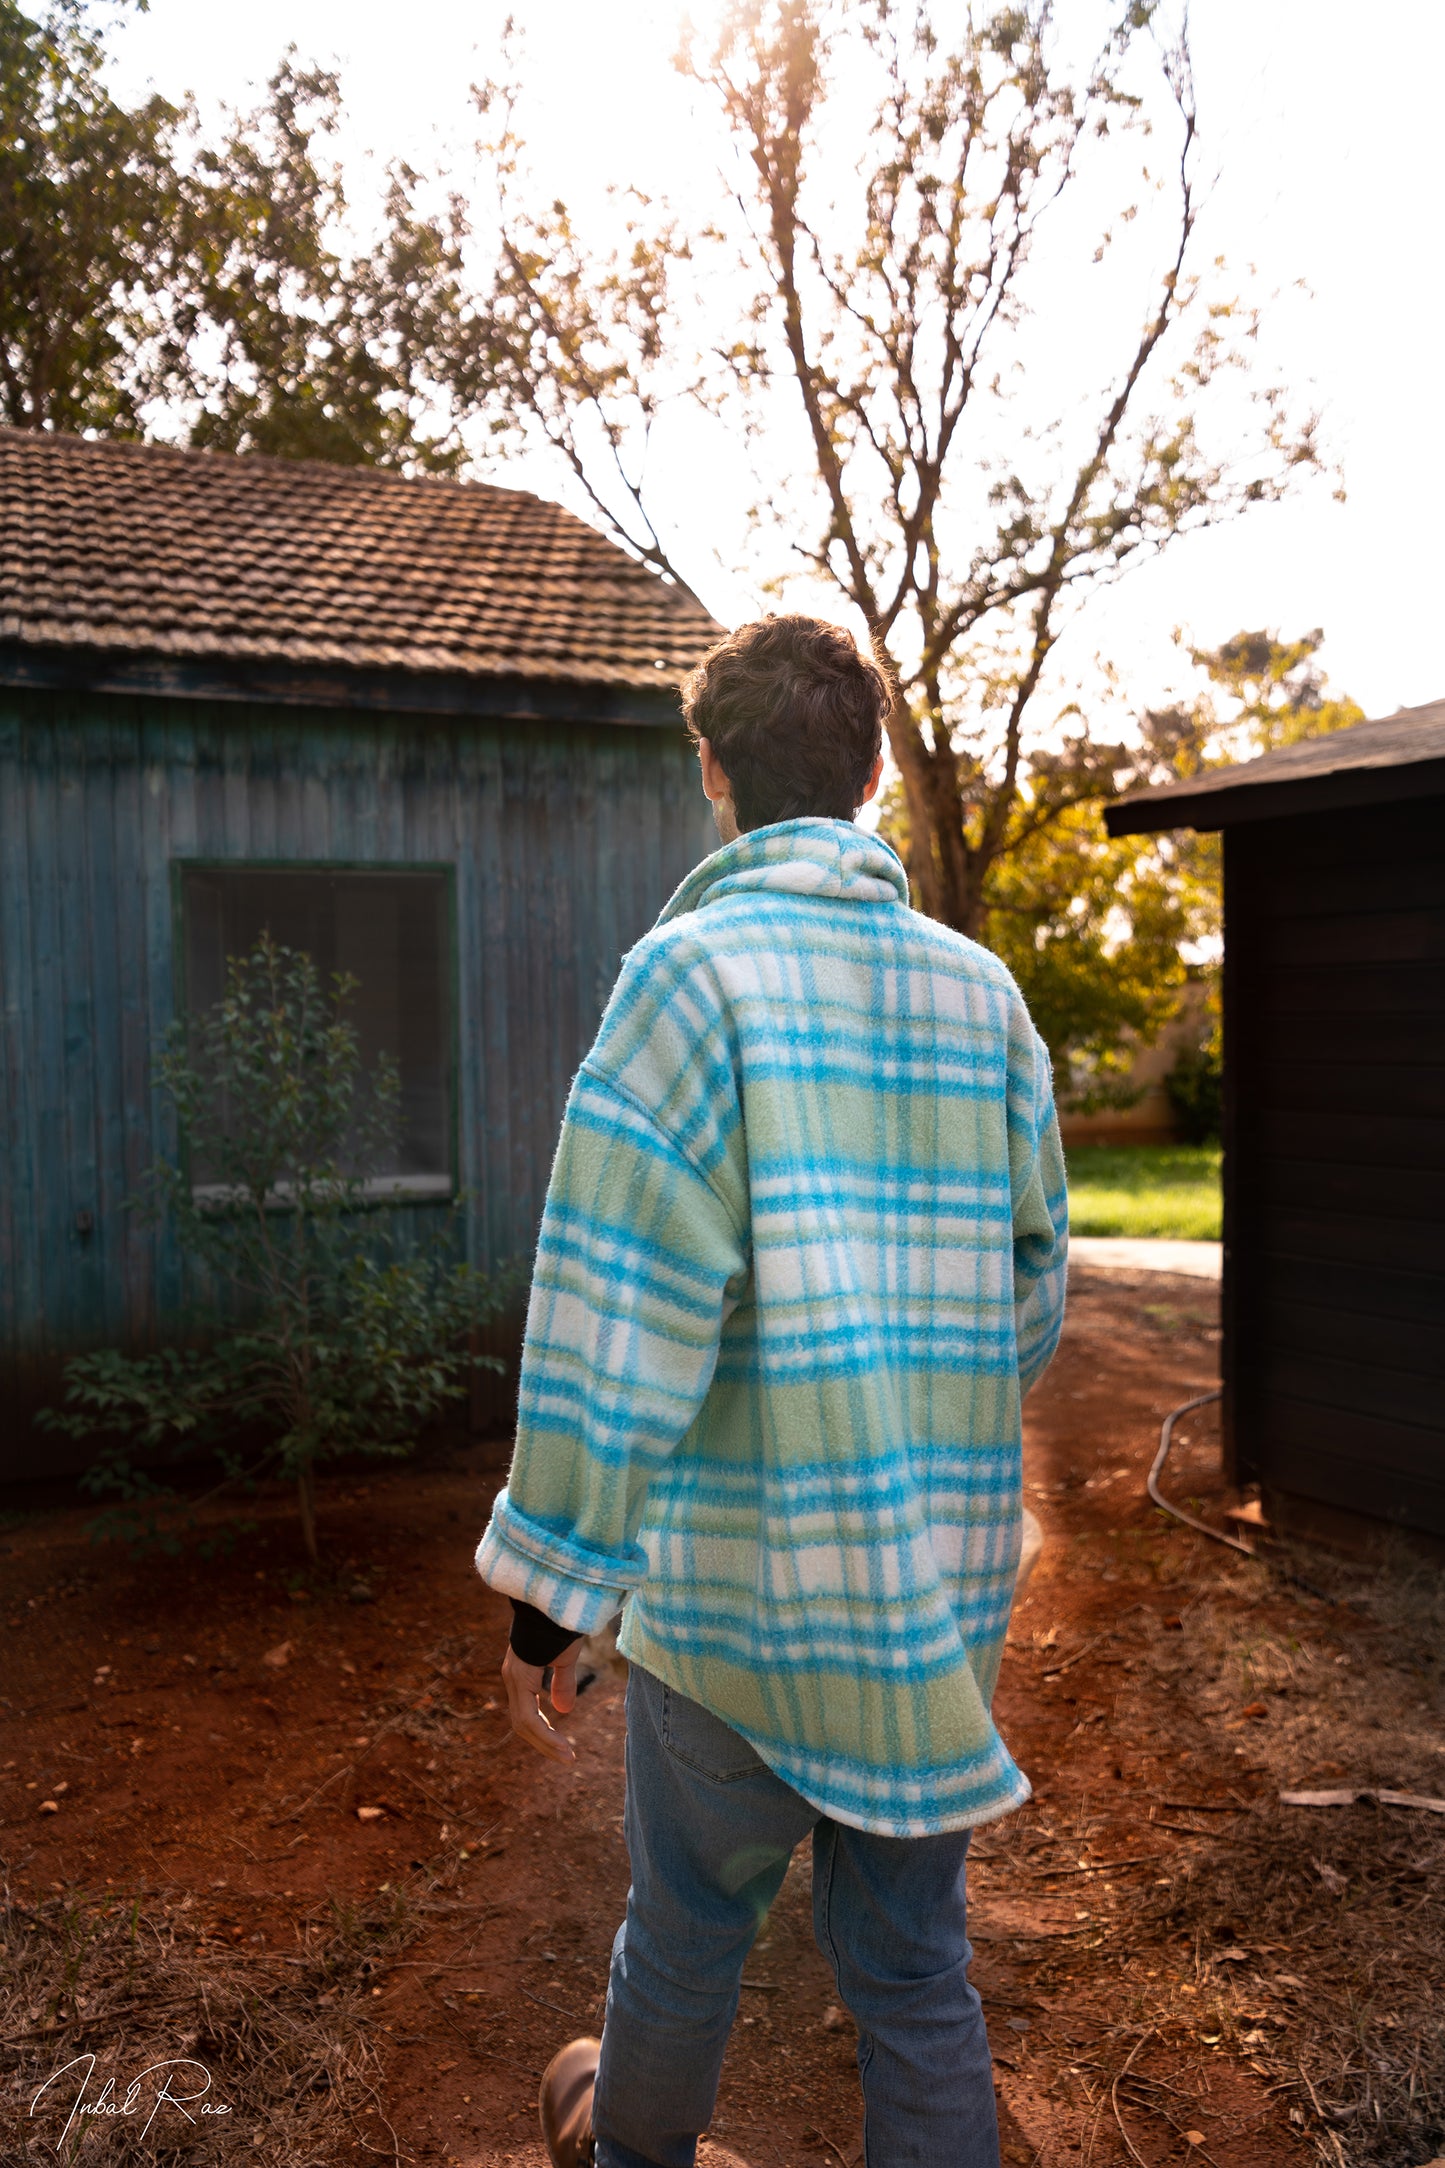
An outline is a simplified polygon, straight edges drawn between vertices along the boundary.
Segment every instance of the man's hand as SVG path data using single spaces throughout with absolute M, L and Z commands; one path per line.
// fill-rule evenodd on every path
M 562 1762 L 575 1761 L 574 1749 L 566 1738 L 549 1723 L 541 1708 L 544 1668 L 523 1663 L 509 1646 L 500 1671 L 506 1687 L 512 1731 L 538 1751 Z M 571 1712 L 576 1700 L 576 1670 L 582 1637 L 578 1637 L 561 1652 L 551 1665 L 550 1705 L 559 1718 Z

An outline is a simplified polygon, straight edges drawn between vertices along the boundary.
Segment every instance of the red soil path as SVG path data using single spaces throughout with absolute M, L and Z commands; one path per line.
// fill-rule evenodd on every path
M 561 1773 L 509 1736 L 496 1683 L 507 1608 L 475 1581 L 470 1555 L 501 1471 L 495 1446 L 322 1483 L 321 1524 L 328 1574 L 308 1587 L 287 1498 L 265 1498 L 230 1558 L 135 1561 L 86 1542 L 84 1508 L 12 1503 L 0 1533 L 7 1630 L 0 1637 L 0 1843 L 13 1889 L 192 1893 L 216 1939 L 274 1950 L 329 1896 L 358 1901 L 427 1870 L 464 1905 L 436 1917 L 382 1975 L 370 2026 L 386 2072 L 383 2103 L 404 2159 L 537 2168 L 536 2078 L 556 2044 L 595 2023 L 628 1875 L 621 1837 L 622 1685 L 600 1675 L 568 1724 L 579 1758 Z M 1167 1859 L 1266 1780 L 1251 1762 L 1249 1726 L 1212 1723 L 1150 1671 L 1149 1648 L 1168 1639 L 1196 1574 L 1227 1572 L 1229 1555 L 1163 1523 L 1144 1498 L 1143 1477 L 1163 1413 L 1216 1377 L 1215 1290 L 1207 1282 L 1079 1274 L 1061 1355 L 1028 1404 L 1027 1481 L 1049 1543 L 1016 1621 L 998 1700 L 1003 1729 L 1037 1791 L 1022 1815 L 980 1835 L 971 1881 L 979 1981 L 996 2050 L 1006 2158 L 1023 2164 L 1126 2161 L 1124 2133 L 1151 2166 L 1199 2151 L 1218 2168 L 1304 2161 L 1306 2146 L 1241 2052 L 1155 2027 L 1147 2055 L 1157 2110 L 1111 2078 L 1129 2052 L 1128 1996 L 1198 1965 L 1149 1924 L 1148 1894 Z M 854 2161 L 860 2136 L 851 2029 L 811 1938 L 806 1858 L 800 1855 L 751 1961 L 714 2127 L 719 2142 L 756 2164 Z M 336 2159 L 393 2157 L 376 2121 L 339 2129 Z

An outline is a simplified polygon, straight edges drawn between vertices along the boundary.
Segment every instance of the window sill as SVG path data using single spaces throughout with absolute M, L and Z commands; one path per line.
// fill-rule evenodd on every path
M 454 1178 L 448 1174 L 371 1177 L 353 1187 L 352 1194 L 360 1203 L 405 1205 L 421 1202 L 450 1202 L 455 1194 Z M 192 1202 L 202 1208 L 246 1201 L 247 1192 L 233 1186 L 218 1183 L 192 1185 Z M 283 1183 L 276 1186 L 266 1197 L 266 1209 L 280 1211 L 292 1209 L 295 1195 L 294 1184 Z

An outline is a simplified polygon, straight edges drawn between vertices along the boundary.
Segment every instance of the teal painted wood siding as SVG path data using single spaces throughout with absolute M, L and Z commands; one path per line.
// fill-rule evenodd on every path
M 23 1418 L 38 1396 L 52 1392 L 59 1355 L 84 1346 L 152 1343 L 182 1310 L 186 1292 L 176 1247 L 125 1209 L 157 1152 L 171 1147 L 151 1081 L 152 1055 L 174 1013 L 180 975 L 173 907 L 173 867 L 185 859 L 425 864 L 454 869 L 458 1183 L 470 1193 L 466 1244 L 478 1263 L 531 1254 L 564 1098 L 627 948 L 715 839 L 684 734 L 655 728 L 399 718 L 245 705 L 0 689 L 0 1474 L 25 1473 L 54 1452 Z

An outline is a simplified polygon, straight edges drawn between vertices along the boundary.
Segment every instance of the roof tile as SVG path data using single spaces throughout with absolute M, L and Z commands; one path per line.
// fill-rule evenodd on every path
M 721 630 L 688 589 L 665 581 L 561 507 L 522 491 L 304 462 L 75 438 L 0 427 L 0 639 L 15 643 L 152 654 L 541 679 L 654 688 L 677 683 Z

